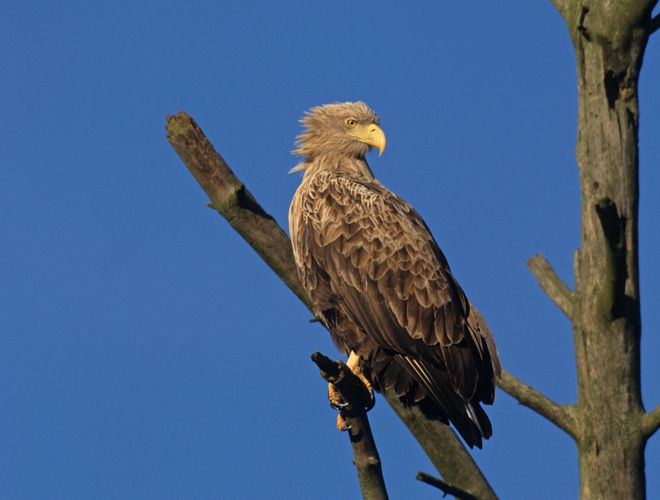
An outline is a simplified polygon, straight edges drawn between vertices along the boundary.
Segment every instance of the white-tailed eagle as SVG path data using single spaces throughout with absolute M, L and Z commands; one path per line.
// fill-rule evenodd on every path
M 363 102 L 329 104 L 313 108 L 300 120 L 305 128 L 298 138 L 296 153 L 304 159 L 292 170 L 305 172 L 290 207 L 289 222 L 294 255 L 300 278 L 314 305 L 315 313 L 331 333 L 333 339 L 340 348 L 357 360 L 363 374 L 377 390 L 392 390 L 408 405 L 418 405 L 427 416 L 451 422 L 469 445 L 481 447 L 482 439 L 492 436 L 492 426 L 480 403 L 492 404 L 494 398 L 496 378 L 501 371 L 497 351 L 488 331 L 480 328 L 466 296 L 452 274 L 446 259 L 421 216 L 405 201 L 387 189 L 375 179 L 365 159 L 366 153 L 374 147 L 383 153 L 385 137 L 376 114 Z

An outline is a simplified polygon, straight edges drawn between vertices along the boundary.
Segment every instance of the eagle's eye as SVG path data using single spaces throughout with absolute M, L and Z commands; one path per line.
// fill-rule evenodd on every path
M 348 118 L 345 122 L 346 126 L 350 128 L 354 128 L 357 124 L 357 122 L 356 120 L 352 118 Z

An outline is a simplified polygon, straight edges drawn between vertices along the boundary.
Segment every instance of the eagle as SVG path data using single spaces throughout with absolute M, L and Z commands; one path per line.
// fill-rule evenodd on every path
M 311 108 L 301 120 L 304 130 L 297 138 L 295 153 L 303 159 L 292 171 L 305 172 L 289 209 L 289 227 L 298 275 L 312 302 L 315 315 L 329 331 L 336 346 L 349 356 L 348 366 L 365 381 L 369 389 L 393 391 L 408 406 L 416 405 L 427 417 L 453 424 L 468 445 L 481 448 L 483 439 L 492 436 L 492 426 L 480 403 L 493 404 L 496 380 L 501 370 L 497 350 L 490 333 L 452 274 L 448 262 L 423 219 L 413 207 L 376 180 L 365 158 L 372 147 L 384 152 L 386 138 L 375 112 L 363 102 L 343 102 Z M 331 386 L 330 399 L 337 407 L 341 403 L 333 398 Z

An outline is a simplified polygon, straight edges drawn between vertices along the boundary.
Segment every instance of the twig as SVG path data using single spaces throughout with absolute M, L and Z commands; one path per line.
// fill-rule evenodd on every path
M 571 405 L 560 405 L 553 401 L 536 389 L 523 382 L 508 372 L 503 369 L 498 385 L 503 390 L 513 397 L 521 404 L 528 407 L 541 415 L 559 427 L 570 435 L 577 440 L 577 423 L 575 407 Z
M 653 410 L 643 415 L 642 420 L 642 431 L 643 435 L 647 438 L 651 437 L 660 427 L 660 404 L 658 404 Z
M 421 471 L 416 474 L 416 479 L 439 489 L 445 494 L 442 496 L 451 495 L 460 500 L 476 500 L 478 498 L 450 484 L 443 481 L 442 480 L 424 472 Z
M 528 260 L 527 264 L 542 288 L 550 298 L 562 311 L 570 320 L 572 316 L 573 304 L 573 297 L 572 293 L 563 281 L 559 278 L 550 264 L 542 255 L 537 254 Z
M 290 241 L 284 232 L 270 216 L 258 216 L 266 213 L 251 194 L 249 204 L 231 203 L 231 192 L 236 192 L 236 186 L 242 186 L 243 193 L 248 191 L 215 150 L 192 117 L 183 112 L 167 118 L 167 138 L 211 200 L 214 207 L 222 207 L 229 202 L 233 210 L 217 210 L 229 221 L 232 226 L 257 252 L 290 289 L 312 310 L 311 303 L 299 281 L 293 259 Z M 442 422 L 429 420 L 416 408 L 406 409 L 397 398 L 386 393 L 386 398 L 429 456 L 441 475 L 465 491 L 479 492 L 479 499 L 496 499 L 496 495 L 454 432 Z M 228 184 L 234 189 L 221 189 Z
M 327 382 L 333 384 L 342 397 L 348 404 L 347 409 L 341 409 L 342 415 L 346 423 L 354 456 L 354 462 L 356 466 L 361 490 L 364 498 L 368 500 L 379 500 L 388 498 L 383 476 L 380 459 L 370 426 L 365 408 L 370 398 L 369 394 L 360 379 L 341 361 L 334 361 L 317 352 L 312 355 L 312 359 L 320 369 L 321 375 Z

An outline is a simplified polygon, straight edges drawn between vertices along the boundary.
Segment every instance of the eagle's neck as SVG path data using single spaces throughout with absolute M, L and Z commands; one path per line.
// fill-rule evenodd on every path
M 333 173 L 339 175 L 363 180 L 374 181 L 374 176 L 364 157 L 347 157 L 325 156 L 319 156 L 304 161 L 300 166 L 305 170 L 304 179 L 321 172 Z

